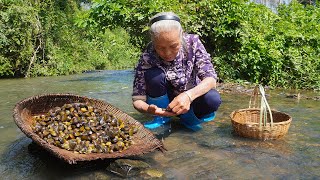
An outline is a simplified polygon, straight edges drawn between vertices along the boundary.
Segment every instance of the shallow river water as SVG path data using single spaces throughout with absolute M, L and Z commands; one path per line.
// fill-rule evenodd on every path
M 293 119 L 287 135 L 282 139 L 271 141 L 260 141 L 241 138 L 232 134 L 232 129 L 229 115 L 233 111 L 238 109 L 247 108 L 250 97 L 246 95 L 222 94 L 223 103 L 220 108 L 214 121 L 204 124 L 204 128 L 197 132 L 191 132 L 175 121 L 172 126 L 172 133 L 163 141 L 167 151 L 163 153 L 156 151 L 135 158 L 146 162 L 163 173 L 162 179 L 320 179 L 320 101 L 302 99 L 298 100 L 284 97 L 285 92 L 281 90 L 268 90 L 269 104 L 273 108 L 291 115 Z M 0 164 L 0 179 L 120 179 L 122 178 L 106 170 L 108 162 L 94 162 L 83 165 L 68 165 L 51 156 L 45 151 L 38 150 L 29 138 L 24 135 L 13 121 L 12 111 L 16 103 L 24 99 L 35 95 L 51 93 L 71 93 L 103 100 L 112 104 L 136 119 L 144 122 L 151 117 L 139 113 L 131 106 L 131 96 L 133 72 L 128 70 L 122 71 L 105 71 L 75 75 L 55 77 L 42 77 L 27 79 L 8 79 L 0 80 Z M 129 179 L 142 179 L 138 175 Z

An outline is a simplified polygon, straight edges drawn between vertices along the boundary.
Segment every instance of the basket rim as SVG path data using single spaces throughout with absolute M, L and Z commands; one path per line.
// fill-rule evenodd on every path
M 109 103 L 101 99 L 93 98 L 86 96 L 82 96 L 70 93 L 49 93 L 47 94 L 41 94 L 25 98 L 21 100 L 14 106 L 13 111 L 13 117 L 14 121 L 18 127 L 25 135 L 33 140 L 37 144 L 55 156 L 71 164 L 75 164 L 81 161 L 88 161 L 101 159 L 116 158 L 139 155 L 145 154 L 157 149 L 163 152 L 166 150 L 162 141 L 158 140 L 153 134 L 152 132 L 147 129 L 138 121 L 120 109 Z M 87 100 L 96 103 L 101 103 L 109 108 L 109 106 L 118 113 L 126 117 L 128 122 L 133 123 L 138 126 L 140 133 L 136 137 L 140 145 L 147 140 L 149 140 L 151 144 L 144 146 L 143 150 L 139 150 L 135 152 L 137 149 L 136 145 L 130 146 L 128 149 L 131 147 L 133 152 L 124 155 L 120 152 L 106 153 L 95 153 L 72 155 L 68 156 L 68 154 L 75 154 L 71 151 L 69 151 L 50 144 L 41 138 L 29 128 L 30 124 L 21 114 L 24 109 L 31 110 L 26 107 L 26 103 L 32 104 L 33 100 L 37 100 L 45 97 L 49 98 L 62 97 L 67 97 L 74 98 L 78 101 L 82 102 Z M 62 98 L 60 102 L 63 102 Z
M 254 125 L 259 124 L 259 122 L 255 123 L 253 122 L 248 122 L 242 123 L 235 120 L 234 117 L 236 113 L 247 111 L 260 111 L 260 108 L 245 108 L 243 109 L 239 109 L 231 112 L 230 115 L 231 121 L 234 122 L 242 124 L 250 124 Z M 273 124 L 277 125 L 282 124 L 286 124 L 291 122 L 292 121 L 292 117 L 288 114 L 284 112 L 279 111 L 274 109 L 271 109 L 271 112 L 274 113 L 274 112 L 283 114 L 284 115 L 288 116 L 288 120 L 277 122 L 273 122 Z M 269 125 L 272 123 L 268 122 L 267 125 Z

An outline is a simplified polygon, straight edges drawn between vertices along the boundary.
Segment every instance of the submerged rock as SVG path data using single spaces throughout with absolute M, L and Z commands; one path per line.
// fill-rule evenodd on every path
M 162 178 L 164 175 L 164 173 L 156 169 L 150 168 L 149 169 L 143 170 L 141 173 L 142 175 L 146 177 L 146 176 L 152 178 Z
M 122 159 L 117 159 L 109 165 L 106 169 L 111 172 L 115 174 L 124 178 L 133 177 L 133 176 L 137 176 L 143 179 L 158 178 L 156 179 L 161 178 L 160 179 L 164 178 L 164 172 L 161 171 L 157 169 L 153 168 L 147 163 L 140 160 Z
M 123 159 L 118 159 L 113 162 L 107 167 L 107 170 L 118 175 L 122 177 L 130 177 L 138 175 L 143 170 L 144 170 L 151 167 L 150 166 L 149 164 L 139 160 Z

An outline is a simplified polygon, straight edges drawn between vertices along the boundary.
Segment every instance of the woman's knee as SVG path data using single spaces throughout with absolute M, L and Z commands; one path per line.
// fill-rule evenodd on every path
M 219 107 L 222 101 L 221 102 L 221 97 L 218 91 L 214 89 L 212 90 L 210 90 L 206 95 L 205 100 L 209 107 L 211 107 L 215 110 L 214 111 L 218 110 Z
M 222 101 L 219 93 L 217 90 L 214 89 L 207 92 L 207 93 L 202 96 L 201 96 L 194 101 L 192 105 L 192 106 L 197 117 L 200 117 L 211 113 L 217 111 Z

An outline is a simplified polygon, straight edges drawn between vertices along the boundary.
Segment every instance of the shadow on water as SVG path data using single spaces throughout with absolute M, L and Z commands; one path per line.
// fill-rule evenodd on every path
M 229 115 L 233 110 L 247 108 L 250 96 L 238 94 L 221 94 L 223 102 L 217 113 L 215 120 L 204 124 L 202 130 L 197 132 L 190 131 L 182 126 L 177 118 L 173 118 L 171 125 L 171 133 L 166 135 L 163 141 L 167 151 L 163 153 L 156 151 L 134 158 L 148 163 L 153 167 L 163 172 L 165 179 L 320 179 L 320 130 L 319 111 L 320 101 L 301 99 L 300 101 L 284 97 L 285 90 L 269 90 L 268 95 L 269 103 L 272 108 L 290 114 L 293 118 L 288 134 L 282 139 L 271 141 L 261 141 L 242 138 L 233 134 Z M 17 102 L 28 97 L 45 93 L 71 93 L 100 99 L 112 104 L 141 122 L 151 119 L 151 117 L 137 112 L 132 106 L 131 99 L 133 71 L 101 71 L 77 75 L 54 77 L 46 77 L 27 79 L 0 80 L 0 108 L 1 112 L 0 117 L 0 151 L 1 155 L 0 164 L 0 177 L 4 179 L 122 179 L 106 170 L 106 168 L 113 160 L 97 161 L 70 165 L 62 161 L 36 145 L 19 130 L 12 119 L 12 109 Z M 142 179 L 138 176 L 130 179 Z

